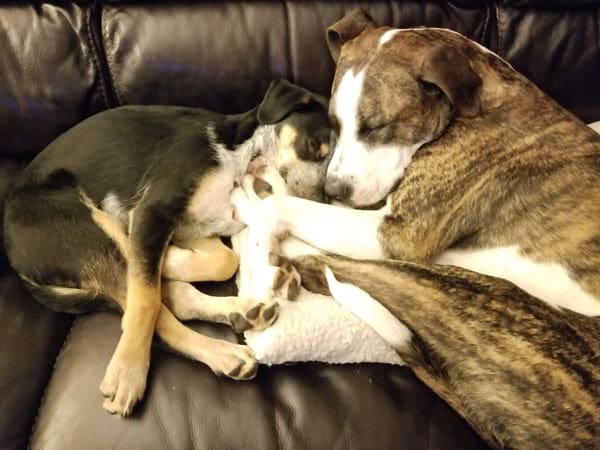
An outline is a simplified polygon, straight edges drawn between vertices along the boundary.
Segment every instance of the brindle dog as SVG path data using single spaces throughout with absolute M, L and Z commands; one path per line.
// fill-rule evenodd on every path
M 337 65 L 329 113 L 337 133 L 337 143 L 328 169 L 326 189 L 331 196 L 360 207 L 388 201 L 379 211 L 338 208 L 289 197 L 271 196 L 261 202 L 269 233 L 286 231 L 326 252 L 343 256 L 298 256 L 294 262 L 309 290 L 328 292 L 350 307 L 391 342 L 416 375 L 447 401 L 493 446 L 526 449 L 555 448 L 598 448 L 600 435 L 600 318 L 600 205 L 600 137 L 543 93 L 498 56 L 450 30 L 377 28 L 364 12 L 355 12 L 330 27 L 327 40 Z M 405 338 L 390 335 L 387 320 L 368 305 L 375 300 L 384 304 L 406 327 Z

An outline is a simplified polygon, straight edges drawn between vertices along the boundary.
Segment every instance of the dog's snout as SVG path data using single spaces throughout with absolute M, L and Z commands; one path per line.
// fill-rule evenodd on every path
M 327 195 L 333 198 L 338 201 L 343 201 L 348 199 L 352 194 L 352 186 L 346 181 L 342 179 L 335 177 L 330 177 L 326 180 L 325 187 L 325 191 Z

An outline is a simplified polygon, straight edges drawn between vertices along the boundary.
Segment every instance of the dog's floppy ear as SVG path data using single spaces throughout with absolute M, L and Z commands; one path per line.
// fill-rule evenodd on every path
M 376 26 L 374 21 L 364 9 L 356 9 L 347 14 L 341 19 L 328 27 L 326 34 L 326 39 L 330 53 L 334 61 L 337 62 L 342 47 L 344 43 L 356 37 L 367 28 Z
M 482 83 L 482 79 L 471 67 L 466 56 L 456 48 L 446 45 L 440 45 L 429 50 L 424 56 L 421 66 L 421 81 L 436 85 L 448 98 L 458 114 L 465 117 L 472 117 L 478 114 L 480 110 L 480 100 L 478 94 L 478 88 Z
M 258 120 L 261 125 L 272 124 L 279 122 L 292 112 L 312 102 L 316 102 L 326 110 L 328 109 L 328 100 L 323 96 L 311 92 L 284 79 L 279 79 L 272 81 L 261 103 L 258 108 L 257 116 Z

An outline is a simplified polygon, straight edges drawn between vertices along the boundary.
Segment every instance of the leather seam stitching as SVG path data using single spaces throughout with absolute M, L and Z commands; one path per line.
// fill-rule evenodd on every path
M 108 37 L 108 31 L 105 25 L 105 21 L 102 19 L 104 15 L 104 10 L 102 10 L 101 15 L 101 34 L 103 39 L 105 43 L 104 45 L 106 61 L 107 61 L 107 72 L 112 84 L 113 89 L 118 105 L 123 105 L 120 94 L 113 74 L 114 70 L 114 64 L 112 58 L 109 54 L 107 49 Z
M 102 68 L 98 56 L 95 51 L 97 51 L 92 34 L 92 16 L 93 8 L 90 8 L 86 16 L 87 36 L 90 48 L 93 62 L 97 70 L 101 93 L 107 108 L 110 108 L 110 104 L 107 92 L 106 84 L 102 72 Z

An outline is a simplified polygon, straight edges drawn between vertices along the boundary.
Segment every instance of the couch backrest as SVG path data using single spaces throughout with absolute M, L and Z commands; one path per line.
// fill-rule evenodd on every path
M 407 27 L 425 25 L 451 28 L 469 36 L 501 55 L 566 107 L 586 121 L 600 120 L 600 0 L 418 1 L 359 2 L 315 1 L 279 2 L 134 1 L 26 2 L 0 3 L 0 154 L 30 158 L 62 132 L 93 113 L 123 104 L 171 104 L 201 106 L 225 112 L 240 112 L 259 102 L 271 78 L 284 77 L 324 94 L 328 92 L 334 68 L 324 40 L 324 29 L 355 6 L 365 6 L 380 24 Z

